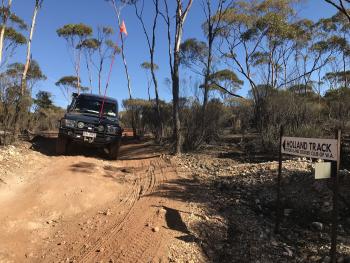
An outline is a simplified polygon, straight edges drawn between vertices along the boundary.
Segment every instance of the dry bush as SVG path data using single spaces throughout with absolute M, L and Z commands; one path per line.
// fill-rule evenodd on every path
M 40 130 L 56 130 L 58 121 L 64 114 L 64 110 L 52 104 L 51 94 L 47 92 L 39 92 L 36 99 L 32 99 L 28 91 L 25 95 L 21 95 L 19 87 L 14 86 L 4 89 L 5 92 L 1 94 L 0 109 L 0 124 L 1 144 L 8 144 L 12 143 L 16 140 L 18 133 L 20 133 L 27 129 L 35 131 Z M 47 100 L 42 100 L 41 94 Z
M 249 99 L 237 98 L 229 98 L 231 99 L 227 100 L 228 107 L 231 112 L 231 117 L 230 119 L 232 131 L 234 133 L 240 133 L 244 135 L 246 133 L 253 128 L 252 121 L 253 123 L 254 113 L 254 103 L 253 101 Z
M 230 116 L 230 111 L 219 99 L 213 99 L 208 102 L 206 109 L 205 116 L 203 116 L 202 106 L 197 100 L 191 101 L 187 101 L 181 109 L 181 116 L 182 130 L 184 139 L 183 144 L 183 149 L 186 151 L 190 151 L 195 150 L 205 143 L 211 143 L 219 140 L 219 135 L 221 134 L 225 127 L 229 125 Z
M 284 90 L 282 91 L 276 91 L 266 98 L 264 102 L 263 112 L 261 116 L 261 122 L 262 126 L 261 128 L 263 149 L 276 152 L 278 148 L 280 126 L 284 126 L 285 134 L 291 136 L 297 136 L 306 137 L 311 136 L 315 137 L 320 136 L 325 132 L 321 124 L 323 121 L 322 111 L 319 100 L 312 94 L 303 95 Z
M 134 125 L 138 135 L 143 135 L 146 133 L 151 133 L 156 136 L 159 125 L 159 120 L 158 120 L 156 104 L 154 100 L 132 99 L 133 100 L 124 100 L 123 103 L 124 111 L 120 112 L 120 122 L 123 127 L 131 127 Z M 171 111 L 172 109 L 171 104 L 160 101 L 161 121 L 163 123 L 165 130 L 164 128 L 165 137 L 170 135 L 172 131 Z
M 31 115 L 31 122 L 29 127 L 28 128 L 35 131 L 49 131 L 56 130 L 58 127 L 58 122 L 64 115 L 64 110 L 60 108 L 56 108 L 43 109 L 39 109 L 38 111 Z
M 340 89 L 330 90 L 326 93 L 324 98 L 326 103 L 327 107 L 326 109 L 331 123 L 334 127 L 343 129 L 348 128 L 350 120 L 350 88 L 338 88 Z
M 2 93 L 0 104 L 1 104 L 0 119 L 0 129 L 2 137 L 1 142 L 3 144 L 8 144 L 14 142 L 18 133 L 23 130 L 27 128 L 30 122 L 30 108 L 32 104 L 32 100 L 28 92 L 23 95 L 21 95 L 19 86 L 13 86 L 6 89 L 4 93 Z

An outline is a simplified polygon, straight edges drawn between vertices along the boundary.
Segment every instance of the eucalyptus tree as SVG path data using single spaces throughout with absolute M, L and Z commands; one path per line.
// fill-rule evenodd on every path
M 179 96 L 180 82 L 179 72 L 180 60 L 180 48 L 182 40 L 184 27 L 188 14 L 193 4 L 193 0 L 184 1 L 180 0 L 176 0 L 175 25 L 174 38 L 172 42 L 171 29 L 172 21 L 168 3 L 167 0 L 164 0 L 165 10 L 161 14 L 167 26 L 168 50 L 170 71 L 171 71 L 172 84 L 173 102 L 173 134 L 175 146 L 173 151 L 177 154 L 181 153 L 182 138 L 181 129 L 181 125 L 179 113 L 180 105 L 179 106 L 180 100 Z M 171 48 L 173 43 L 173 49 Z
M 145 0 L 140 0 L 138 1 L 133 1 L 133 5 L 135 9 L 136 16 L 141 24 L 146 40 L 150 57 L 150 63 L 149 68 L 151 73 L 154 86 L 155 96 L 157 115 L 159 123 L 157 138 L 161 140 L 164 135 L 163 129 L 163 124 L 161 116 L 160 101 L 158 87 L 158 81 L 155 72 L 157 68 L 155 64 L 154 59 L 156 44 L 156 31 L 158 22 L 158 18 L 160 14 L 159 4 L 159 0 L 153 0 L 154 11 L 154 15 L 152 21 L 151 33 L 148 30 L 144 20 L 143 14 L 144 10 Z
M 258 101 L 257 83 L 253 75 L 254 62 L 252 59 L 256 53 L 259 46 L 262 43 L 265 33 L 260 31 L 256 30 L 255 26 L 258 18 L 257 15 L 256 6 L 250 2 L 247 1 L 243 2 L 235 3 L 226 9 L 222 17 L 221 22 L 222 29 L 220 33 L 221 43 L 219 49 L 222 56 L 225 59 L 228 66 L 232 66 L 232 63 L 239 73 L 243 75 L 249 82 L 255 103 Z M 238 49 L 242 49 L 242 57 L 237 57 Z
M 22 96 L 24 93 L 26 88 L 26 84 L 27 74 L 29 69 L 31 56 L 31 49 L 32 41 L 36 23 L 36 21 L 39 9 L 41 8 L 44 0 L 35 0 L 35 4 L 33 14 L 32 19 L 29 36 L 27 43 L 27 50 L 26 61 L 23 72 L 22 76 L 21 85 L 21 90 Z
M 85 39 L 92 35 L 93 31 L 91 27 L 81 23 L 79 24 L 67 24 L 60 28 L 56 31 L 59 37 L 61 37 L 65 39 L 67 43 L 68 47 L 72 53 L 71 54 L 77 81 L 77 91 L 79 94 L 81 86 L 80 75 L 80 71 L 81 59 L 82 49 L 77 49 L 77 47 L 81 45 Z
M 311 74 L 306 74 L 308 65 L 312 62 L 314 62 L 313 65 L 316 66 L 319 58 L 312 57 L 313 53 L 309 51 L 313 44 L 317 39 L 315 34 L 314 25 L 312 21 L 305 19 L 298 21 L 290 25 L 293 32 L 292 43 L 293 43 L 295 68 L 294 72 L 291 72 L 291 79 L 286 80 L 286 82 L 296 86 L 308 87 L 310 83 L 311 79 Z M 307 91 L 305 88 L 305 95 Z M 313 51 L 318 51 L 317 49 Z
M 2 62 L 3 44 L 5 35 L 6 27 L 7 22 L 10 16 L 11 8 L 12 4 L 12 0 L 8 0 L 7 6 L 6 7 L 4 1 L 2 1 L 2 10 L 1 14 L 2 20 L 0 36 L 0 65 Z
M 257 73 L 257 61 L 261 64 L 268 65 L 269 58 L 267 51 L 264 49 L 260 49 L 264 44 L 265 37 L 268 31 L 264 30 L 259 30 L 257 26 L 259 19 L 263 18 L 258 6 L 263 2 L 242 1 L 231 4 L 224 12 L 221 19 L 220 44 L 218 48 L 227 66 L 233 68 L 243 76 L 249 83 L 254 103 L 255 119 L 256 123 L 260 126 L 259 121 L 263 111 L 262 106 L 262 93 L 259 87 L 259 80 L 256 75 Z M 240 52 L 240 57 L 236 54 Z
M 101 44 L 97 39 L 93 38 L 89 38 L 87 39 L 86 39 L 80 44 L 75 48 L 80 49 L 82 49 L 84 53 L 87 70 L 89 81 L 89 86 L 91 93 L 93 89 L 93 74 L 92 70 L 93 58 L 94 53 L 98 50 Z M 100 90 L 99 89 L 99 94 L 101 94 Z
M 26 39 L 21 32 L 27 29 L 26 23 L 19 17 L 11 11 L 12 0 L 8 0 L 8 4 L 6 6 L 4 1 L 2 1 L 2 5 L 0 8 L 0 17 L 2 22 L 0 29 L 0 66 L 2 67 L 7 64 L 8 60 L 13 56 L 15 50 L 19 45 L 23 45 L 26 43 Z
M 6 113 L 7 115 L 3 124 L 5 125 L 5 129 L 12 127 L 13 134 L 16 134 L 20 128 L 24 128 L 28 125 L 30 108 L 32 104 L 31 91 L 34 85 L 40 81 L 45 80 L 46 77 L 41 70 L 39 64 L 34 60 L 32 60 L 29 66 L 27 74 L 27 83 L 28 89 L 25 90 L 25 94 L 22 94 L 21 89 L 21 84 L 22 76 L 25 65 L 21 63 L 14 63 L 9 65 L 6 70 L 1 76 L 1 78 L 6 80 L 4 94 L 6 94 L 6 97 L 4 105 L 6 109 Z
M 214 72 L 209 76 L 208 81 L 208 86 L 209 90 L 216 90 L 220 92 L 223 96 L 229 95 L 235 97 L 241 98 L 242 97 L 236 94 L 237 90 L 241 88 L 241 86 L 245 83 L 241 80 L 240 80 L 236 73 L 228 69 L 222 69 L 224 70 L 219 70 Z
M 42 71 L 37 61 L 33 60 L 31 60 L 27 71 L 26 81 L 28 81 L 27 86 L 30 92 L 34 86 L 40 81 L 46 80 L 46 76 L 45 75 Z M 22 79 L 23 72 L 26 66 L 26 64 L 18 63 L 11 63 L 7 68 L 6 73 L 7 75 L 12 77 L 13 84 L 18 87 L 21 87 Z
M 98 72 L 98 91 L 101 96 L 102 92 L 102 75 L 104 68 L 105 63 L 108 58 L 113 58 L 111 57 L 115 54 L 119 54 L 121 52 L 120 48 L 116 45 L 115 45 L 111 39 L 111 38 L 114 33 L 113 27 L 105 26 L 103 27 L 98 27 L 97 32 L 97 39 L 99 43 L 98 50 L 98 63 L 93 63 L 93 64 L 95 68 Z
M 148 81 L 148 93 L 149 101 L 151 101 L 150 89 L 151 87 L 151 82 L 148 72 L 151 71 L 155 71 L 159 69 L 158 65 L 153 63 L 153 64 L 149 62 L 144 62 L 140 65 L 141 67 L 141 68 L 145 70 L 147 79 Z
M 315 45 L 319 39 L 315 37 L 314 24 L 308 20 L 298 20 L 295 15 L 294 4 L 298 1 L 292 0 L 279 1 L 275 0 L 251 1 L 243 1 L 235 2 L 223 12 L 220 32 L 221 42 L 219 48 L 222 55 L 226 60 L 227 65 L 233 67 L 246 78 L 250 85 L 255 107 L 255 119 L 259 129 L 263 125 L 261 117 L 264 113 L 265 102 L 270 93 L 270 89 L 286 88 L 290 85 L 298 85 L 302 82 L 305 87 L 310 84 L 312 74 L 329 62 L 329 57 L 324 60 L 320 63 L 324 50 L 316 50 L 311 51 L 311 47 Z
M 333 16 L 327 19 L 322 19 L 320 22 L 324 29 L 330 36 L 327 41 L 329 47 L 335 54 L 335 56 L 342 66 L 336 71 L 342 71 L 344 76 L 343 83 L 344 87 L 349 87 L 349 80 L 345 72 L 348 70 L 347 66 L 349 62 L 350 54 L 350 45 L 349 41 L 350 25 L 347 18 L 342 12 L 338 12 Z
M 214 42 L 218 37 L 221 30 L 221 21 L 223 17 L 225 8 L 225 4 L 231 1 L 223 0 L 214 1 L 208 0 L 201 0 L 203 11 L 205 17 L 205 21 L 202 26 L 206 37 L 207 43 L 207 53 L 205 65 L 204 76 L 204 90 L 202 110 L 202 119 L 204 124 L 206 108 L 208 102 L 208 98 L 210 77 L 212 73 L 213 69 L 212 70 L 213 64 L 213 54 Z M 215 6 L 213 6 L 213 2 L 217 2 Z
M 125 49 L 125 39 L 123 33 L 121 29 L 122 24 L 121 15 L 122 10 L 124 9 L 127 4 L 130 4 L 134 2 L 134 0 L 105 0 L 105 1 L 110 3 L 117 18 L 118 25 L 120 30 L 119 31 L 119 35 L 121 42 L 121 51 L 124 67 L 128 85 L 129 99 L 132 99 L 132 93 L 131 78 L 130 76 L 126 58 Z
M 346 16 L 346 17 L 350 23 L 350 15 L 349 10 L 350 0 L 323 0 L 326 2 L 332 5 L 333 6 Z
M 180 61 L 182 65 L 188 68 L 194 73 L 199 75 L 203 77 L 205 76 L 207 61 L 208 53 L 208 47 L 206 43 L 195 38 L 189 38 L 182 42 L 180 46 Z
M 34 100 L 35 106 L 36 104 L 35 111 L 37 112 L 42 109 L 49 109 L 54 107 L 52 95 L 50 92 L 40 90 L 36 95 L 36 97 Z
M 65 76 L 61 78 L 54 84 L 60 88 L 63 95 L 69 104 L 72 92 L 77 91 L 86 91 L 90 89 L 85 87 L 80 86 L 80 79 L 79 79 L 75 76 Z

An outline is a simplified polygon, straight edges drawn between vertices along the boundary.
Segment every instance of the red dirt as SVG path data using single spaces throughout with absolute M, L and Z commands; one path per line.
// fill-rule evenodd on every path
M 186 211 L 186 204 L 159 193 L 160 187 L 185 175 L 178 173 L 176 168 L 158 147 L 147 144 L 131 144 L 121 147 L 121 160 L 112 162 L 97 158 L 80 156 L 50 157 L 30 150 L 20 167 L 13 170 L 1 180 L 7 183 L 0 184 L 0 262 L 151 262 L 168 261 L 168 248 L 182 231 L 173 226 L 175 219 L 175 226 L 183 224 L 178 216 L 171 218 L 172 211 Z

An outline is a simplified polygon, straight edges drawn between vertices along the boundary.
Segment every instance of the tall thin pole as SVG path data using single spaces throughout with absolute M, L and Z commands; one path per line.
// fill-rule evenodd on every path
M 277 198 L 276 207 L 277 211 L 276 212 L 276 216 L 275 233 L 278 233 L 280 228 L 280 224 L 282 215 L 281 200 L 281 187 L 282 167 L 282 141 L 284 133 L 284 129 L 282 125 L 280 128 L 280 133 L 279 152 L 279 165 L 278 169 L 277 186 Z
M 331 238 L 331 248 L 330 252 L 331 260 L 332 263 L 336 263 L 337 261 L 337 241 L 338 219 L 338 203 L 339 181 L 339 172 L 340 166 L 341 144 L 341 130 L 336 131 L 336 139 L 338 140 L 337 149 L 337 162 L 333 164 L 333 201 L 332 219 Z

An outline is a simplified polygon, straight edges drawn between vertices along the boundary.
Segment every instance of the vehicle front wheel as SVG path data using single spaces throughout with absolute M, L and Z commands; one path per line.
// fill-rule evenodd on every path
M 108 151 L 109 149 L 109 158 L 112 160 L 117 160 L 119 155 L 120 144 L 120 140 L 118 140 L 118 141 L 110 145 Z
M 59 135 L 56 141 L 56 154 L 58 155 L 62 155 L 66 154 L 68 145 L 68 139 L 64 137 Z

